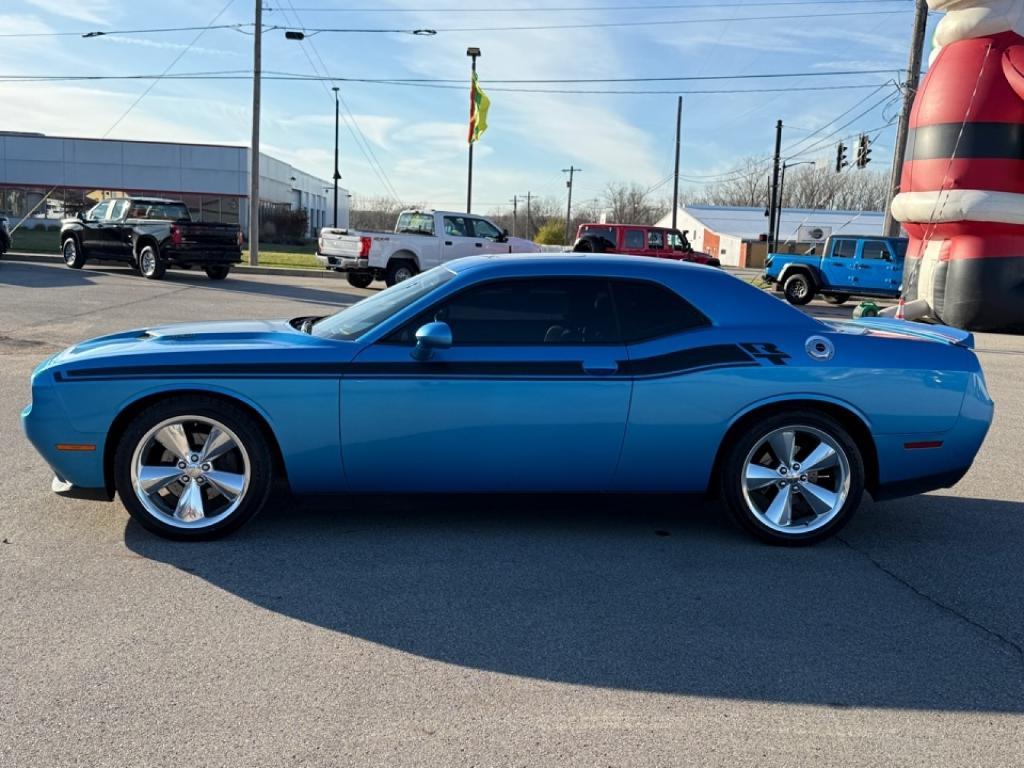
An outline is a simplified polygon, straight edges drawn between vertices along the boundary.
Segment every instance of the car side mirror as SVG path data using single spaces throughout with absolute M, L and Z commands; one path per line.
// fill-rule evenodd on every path
M 501 235 L 497 238 L 497 242 L 507 242 L 509 238 L 509 233 L 508 229 L 503 229 Z
M 418 361 L 427 361 L 432 355 L 434 350 L 451 348 L 452 344 L 452 335 L 451 330 L 447 323 L 437 321 L 423 324 L 415 333 L 416 345 L 411 354 L 412 358 Z

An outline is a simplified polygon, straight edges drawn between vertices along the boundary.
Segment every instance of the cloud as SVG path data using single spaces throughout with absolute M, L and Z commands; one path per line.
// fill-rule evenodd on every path
M 125 35 L 102 36 L 98 40 L 104 43 L 112 43 L 126 45 L 132 45 L 158 49 L 172 50 L 179 51 L 188 49 L 191 54 L 203 54 L 217 56 L 240 57 L 240 53 L 230 50 L 209 48 L 198 46 L 192 46 L 182 43 L 176 43 L 159 40 L 155 40 Z
M 107 18 L 110 14 L 111 8 L 110 4 L 99 0 L 92 0 L 88 3 L 63 0 L 26 0 L 29 4 L 38 8 L 49 14 L 101 26 L 109 26 Z

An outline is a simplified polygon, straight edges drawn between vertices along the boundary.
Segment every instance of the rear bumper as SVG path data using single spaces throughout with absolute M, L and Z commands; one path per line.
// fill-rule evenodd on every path
M 346 271 L 369 270 L 368 258 L 359 258 L 347 257 L 317 253 L 315 258 L 324 268 L 339 271 Z
M 161 250 L 161 256 L 173 264 L 225 265 L 233 265 L 241 262 L 241 251 L 195 248 L 179 248 L 167 247 Z

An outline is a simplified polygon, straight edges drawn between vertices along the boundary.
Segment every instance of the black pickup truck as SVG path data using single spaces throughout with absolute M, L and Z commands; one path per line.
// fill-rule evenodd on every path
M 188 208 L 183 202 L 158 198 L 129 197 L 104 200 L 85 213 L 62 221 L 60 237 L 61 252 L 66 264 L 73 268 L 81 268 L 88 259 L 122 261 L 128 263 L 146 278 L 160 280 L 169 266 L 203 267 L 210 279 L 219 280 L 226 278 L 233 265 L 241 260 L 242 233 L 236 225 L 192 221 Z

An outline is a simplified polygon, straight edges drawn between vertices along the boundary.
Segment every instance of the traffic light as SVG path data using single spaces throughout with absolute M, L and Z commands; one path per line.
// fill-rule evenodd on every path
M 858 141 L 856 164 L 858 168 L 864 168 L 870 161 L 870 155 L 871 151 L 870 146 L 870 140 L 866 134 L 861 134 Z
M 837 173 L 841 172 L 843 167 L 848 166 L 847 155 L 847 148 L 844 143 L 840 142 L 837 147 L 836 168 Z

